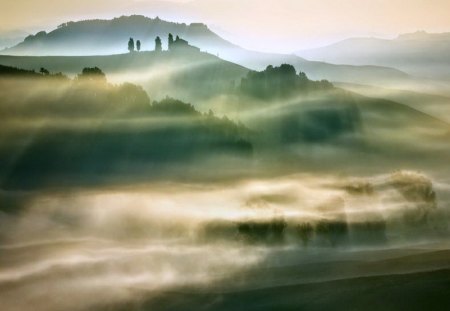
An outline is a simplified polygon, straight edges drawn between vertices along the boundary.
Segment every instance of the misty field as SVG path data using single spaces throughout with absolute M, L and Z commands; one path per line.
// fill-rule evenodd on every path
M 288 55 L 246 50 L 219 37 L 202 23 L 177 23 L 135 15 L 105 20 L 87 20 L 63 23 L 51 32 L 41 31 L 0 52 L 0 309 L 9 311 L 112 310 L 447 310 L 450 306 L 450 143 L 448 69 L 448 34 L 412 33 L 390 40 L 354 39 L 319 49 L 300 50 Z

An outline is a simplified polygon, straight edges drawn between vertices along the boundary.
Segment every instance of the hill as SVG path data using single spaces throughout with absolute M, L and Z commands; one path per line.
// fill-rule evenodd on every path
M 3 54 L 23 55 L 106 55 L 127 52 L 127 41 L 131 37 L 142 42 L 142 50 L 153 50 L 155 45 L 155 37 L 160 36 L 163 40 L 163 47 L 167 48 L 167 37 L 169 33 L 175 34 L 188 40 L 194 45 L 206 50 L 214 50 L 225 47 L 232 47 L 233 45 L 210 31 L 206 25 L 199 23 L 192 23 L 188 25 L 184 23 L 177 23 L 165 21 L 158 18 L 149 18 L 139 15 L 124 16 L 108 20 L 97 19 L 63 23 L 51 32 L 40 31 L 34 35 L 29 35 L 20 43 L 3 51 Z
M 239 82 L 241 78 L 247 74 L 249 70 L 236 64 L 228 62 L 207 53 L 199 52 L 184 53 L 164 51 L 160 52 L 143 52 L 112 55 L 90 56 L 0 56 L 0 64 L 15 67 L 19 67 L 29 70 L 38 70 L 43 67 L 52 72 L 61 72 L 73 76 L 80 72 L 85 67 L 99 67 L 106 73 L 110 82 L 133 82 L 141 85 L 150 93 L 153 98 L 161 98 L 168 95 L 187 100 L 194 100 L 203 99 L 229 91 L 231 87 Z
M 218 118 L 212 113 L 202 114 L 191 105 L 171 98 L 151 102 L 147 94 L 141 87 L 128 83 L 114 85 L 107 83 L 105 76 L 98 68 L 87 68 L 74 79 L 59 78 L 49 75 L 29 75 L 24 70 L 22 75 L 0 76 L 0 120 L 3 126 L 2 138 L 0 144 L 0 186 L 4 189 L 56 186 L 62 182 L 66 185 L 84 185 L 99 182 L 123 182 L 127 180 L 150 180 L 162 176 L 180 176 L 192 170 L 199 179 L 204 175 L 203 171 L 209 171 L 208 161 L 221 159 L 225 170 L 230 169 L 225 160 L 249 160 L 254 148 L 248 139 L 249 130 L 242 125 L 233 122 L 226 118 Z
M 269 65 L 279 66 L 284 63 L 293 64 L 297 69 L 305 72 L 313 79 L 326 79 L 335 81 L 383 85 L 395 83 L 402 81 L 409 81 L 410 77 L 401 71 L 390 68 L 367 66 L 350 66 L 336 65 L 319 62 L 312 62 L 294 55 L 274 54 L 263 53 L 246 50 L 223 39 L 209 29 L 206 25 L 198 23 L 186 24 L 175 23 L 162 20 L 158 18 L 154 19 L 138 15 L 124 16 L 110 20 L 89 20 L 65 23 L 49 33 L 43 32 L 28 36 L 24 41 L 0 52 L 5 55 L 32 55 L 36 56 L 55 55 L 71 56 L 76 55 L 100 55 L 119 54 L 127 51 L 127 44 L 129 37 L 142 41 L 142 50 L 153 50 L 156 36 L 160 36 L 163 40 L 163 48 L 167 47 L 167 36 L 170 32 L 187 40 L 193 45 L 199 47 L 203 50 L 227 60 L 254 70 L 262 70 Z
M 410 74 L 428 78 L 441 79 L 450 79 L 450 33 L 443 33 L 435 34 L 423 32 L 417 32 L 409 34 L 403 34 L 392 40 L 375 38 L 353 38 L 338 42 L 321 48 L 299 51 L 295 53 L 300 56 L 319 61 L 323 61 L 341 64 L 386 66 L 397 68 Z
M 152 102 L 142 87 L 128 83 L 109 84 L 104 74 L 97 68 L 86 68 L 73 79 L 48 73 L 29 76 L 26 70 L 22 75 L 0 75 L 0 117 L 3 127 L 0 149 L 0 175 L 4 187 L 31 187 L 53 185 L 56 180 L 63 180 L 72 185 L 99 182 L 125 183 L 131 178 L 147 181 L 157 177 L 218 178 L 217 163 L 223 168 L 226 177 L 244 176 L 248 174 L 267 175 L 308 170 L 345 169 L 378 171 L 411 165 L 418 169 L 423 167 L 440 169 L 447 159 L 450 128 L 448 124 L 404 105 L 389 101 L 364 97 L 340 89 L 325 81 L 312 81 L 289 65 L 268 68 L 262 72 L 247 72 L 236 87 L 228 89 L 209 88 L 210 96 L 224 95 L 224 109 L 217 116 L 211 111 L 200 113 L 198 101 L 190 105 L 170 98 Z M 168 83 L 190 92 L 194 98 L 200 82 L 182 76 L 181 83 L 170 79 Z M 218 110 L 206 101 L 201 108 Z M 165 90 L 180 94 L 179 90 L 171 87 Z M 233 122 L 225 116 L 234 117 Z M 420 140 L 427 144 L 416 144 Z

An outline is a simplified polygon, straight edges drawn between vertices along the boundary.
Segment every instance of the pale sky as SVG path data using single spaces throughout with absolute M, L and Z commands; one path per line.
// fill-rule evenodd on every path
M 0 19 L 0 30 L 25 30 L 29 32 L 35 32 L 39 30 L 51 30 L 61 23 L 70 20 L 93 18 L 109 18 L 122 15 L 137 14 L 183 22 L 201 21 L 207 24 L 215 31 L 230 41 L 247 48 L 266 51 L 288 52 L 299 49 L 318 46 L 354 36 L 364 36 L 393 37 L 400 33 L 422 30 L 433 32 L 450 32 L 450 0 L 191 0 L 77 0 L 1 0 Z

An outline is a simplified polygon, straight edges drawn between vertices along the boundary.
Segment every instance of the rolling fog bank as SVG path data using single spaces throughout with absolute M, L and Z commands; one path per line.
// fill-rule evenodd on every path
M 448 250 L 450 187 L 449 181 L 435 180 L 417 173 L 404 171 L 385 175 L 361 177 L 349 177 L 315 174 L 303 174 L 267 179 L 255 179 L 223 184 L 196 184 L 158 183 L 136 186 L 74 190 L 8 193 L 22 199 L 21 209 L 14 212 L 3 211 L 0 226 L 0 290 L 3 306 L 10 310 L 126 310 L 146 310 L 178 308 L 194 309 L 209 301 L 211 310 L 227 306 L 235 300 L 227 295 L 238 295 L 250 305 L 260 289 L 274 288 L 270 292 L 291 295 L 285 286 L 301 286 L 303 295 L 316 295 L 335 287 L 328 282 L 346 279 L 351 289 L 356 279 L 370 287 L 375 281 L 368 279 L 366 284 L 361 277 L 385 277 L 400 273 L 406 278 L 413 275 L 448 268 Z M 224 298 L 217 301 L 211 295 Z M 335 296 L 329 296 L 330 305 Z
M 129 75 L 139 81 L 156 81 L 152 84 L 110 83 L 107 76 L 97 67 L 85 68 L 73 78 L 43 70 L 39 73 L 1 67 L 9 74 L 0 77 L 0 122 L 0 289 L 1 305 L 8 310 L 154 310 L 287 309 L 302 306 L 313 309 L 346 308 L 351 304 L 348 297 L 361 296 L 352 306 L 359 306 L 388 295 L 382 306 L 398 307 L 402 297 L 412 290 L 418 294 L 403 307 L 411 309 L 447 303 L 445 291 L 448 280 L 450 181 L 446 166 L 448 161 L 450 128 L 446 122 L 394 101 L 367 97 L 343 90 L 326 81 L 313 81 L 290 65 L 270 66 L 260 72 L 237 72 L 244 77 L 221 75 L 220 65 L 204 82 L 203 72 L 211 72 L 210 62 L 164 71 L 154 67 L 142 75 Z M 171 90 L 183 100 L 161 95 Z

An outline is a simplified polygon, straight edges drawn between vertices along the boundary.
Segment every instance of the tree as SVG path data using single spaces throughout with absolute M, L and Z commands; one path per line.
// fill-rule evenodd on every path
M 42 67 L 40 69 L 40 73 L 43 75 L 49 75 L 50 73 L 48 70 Z
M 162 50 L 162 44 L 161 40 L 159 36 L 157 36 L 155 40 L 155 51 L 157 52 L 161 52 Z
M 168 37 L 168 49 L 170 50 L 172 46 L 174 41 L 173 36 L 170 32 L 169 34 Z
M 94 67 L 90 68 L 91 67 L 86 67 L 85 69 L 84 67 L 81 74 L 78 74 L 78 79 L 82 80 L 99 81 L 106 82 L 106 76 L 103 71 L 99 68 L 98 67 Z
M 333 85 L 327 81 L 313 81 L 309 80 L 304 72 L 299 72 L 297 76 L 294 66 L 287 64 L 283 64 L 277 67 L 270 65 L 263 71 L 259 72 L 250 71 L 247 76 L 241 79 L 241 91 L 245 94 L 265 100 L 271 100 L 275 98 L 286 98 L 298 94 L 302 92 L 305 93 L 309 91 L 332 89 Z
M 314 230 L 313 226 L 309 223 L 305 222 L 307 223 L 302 223 L 297 225 L 295 228 L 297 232 L 297 233 L 302 241 L 304 247 L 305 246 L 306 247 L 313 236 L 314 232 Z
M 141 44 L 140 40 L 137 40 L 136 44 L 136 48 L 138 52 L 139 52 L 141 48 Z
M 131 37 L 128 42 L 128 48 L 129 52 L 133 52 L 135 48 L 134 41 L 133 37 L 132 39 Z

